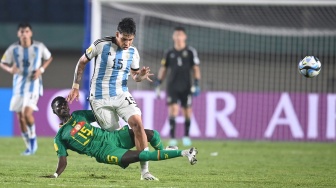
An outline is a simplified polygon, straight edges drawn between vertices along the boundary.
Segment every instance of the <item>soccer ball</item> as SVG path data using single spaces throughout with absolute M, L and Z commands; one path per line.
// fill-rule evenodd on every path
M 321 67 L 321 63 L 317 57 L 313 56 L 307 56 L 299 62 L 298 67 L 300 74 L 308 78 L 312 78 L 316 76 L 320 73 Z

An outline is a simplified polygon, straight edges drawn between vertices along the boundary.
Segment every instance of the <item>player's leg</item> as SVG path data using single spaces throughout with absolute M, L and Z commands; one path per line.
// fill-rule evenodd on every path
M 134 133 L 135 145 L 137 149 L 137 150 L 141 151 L 145 149 L 146 148 L 148 148 L 147 137 L 142 123 L 142 119 L 140 115 L 135 114 L 135 115 L 130 116 L 127 121 L 130 126 L 132 129 Z
M 155 150 L 163 150 L 164 148 L 160 135 L 158 131 L 154 130 L 145 129 L 145 133 L 147 137 L 147 140 Z M 134 133 L 132 129 L 129 129 L 129 137 L 130 137 L 133 144 L 133 146 L 128 148 L 130 149 L 135 146 L 134 141 Z
M 182 157 L 187 157 L 189 162 L 193 165 L 197 162 L 196 156 L 197 152 L 196 148 L 192 148 L 187 150 L 166 150 L 146 151 L 142 151 L 130 150 L 118 147 L 114 144 L 105 142 L 103 146 L 100 147 L 101 151 L 100 151 L 94 156 L 98 162 L 102 163 L 118 165 L 123 168 L 127 168 L 129 164 L 134 163 L 140 161 L 147 161 L 151 160 L 153 161 L 164 160 L 184 156 Z M 142 180 L 159 180 L 153 176 L 148 172 L 141 176 Z
M 30 154 L 29 145 L 29 136 L 25 119 L 23 115 L 22 109 L 23 103 L 23 97 L 19 96 L 12 96 L 10 103 L 10 111 L 15 111 L 17 115 L 17 119 L 18 119 L 20 125 L 21 135 L 25 144 L 26 148 L 24 152 L 22 153 L 23 155 Z
M 150 136 L 148 139 L 152 147 L 156 150 L 163 150 L 164 148 L 164 146 L 160 136 L 159 132 L 155 130 L 145 130 L 147 137 Z
M 91 109 L 92 109 L 98 124 L 101 128 L 105 130 L 110 132 L 115 130 L 119 128 L 119 124 L 118 122 L 119 118 L 109 99 L 91 99 L 90 102 Z
M 29 139 L 29 147 L 31 154 L 34 154 L 37 150 L 38 146 L 37 142 L 36 133 L 35 120 L 33 114 L 33 112 L 38 110 L 37 103 L 38 103 L 39 95 L 31 94 L 30 93 L 24 96 L 23 109 L 23 116 L 25 120 L 27 127 Z
M 141 116 L 139 115 L 132 115 L 128 120 L 128 122 L 130 126 L 134 132 L 134 137 L 136 149 L 139 151 L 149 151 L 147 140 L 147 137 L 144 130 L 142 123 Z M 147 161 L 140 161 L 140 170 L 141 174 L 140 179 L 143 180 L 156 180 L 157 178 L 152 175 L 151 174 L 149 171 L 149 162 Z
M 30 151 L 29 146 L 30 148 L 29 141 L 29 134 L 27 128 L 26 122 L 24 116 L 23 117 L 23 112 L 20 111 L 20 112 L 15 113 L 17 114 L 17 118 L 19 122 L 20 125 L 21 135 L 25 144 L 26 148 L 24 152 L 21 154 L 25 155 L 29 155 L 30 153 Z
M 31 154 L 34 154 L 36 151 L 38 146 L 37 145 L 36 131 L 35 124 L 35 120 L 33 114 L 34 110 L 33 109 L 29 107 L 25 107 L 23 111 L 23 115 L 26 122 L 27 128 L 29 135 L 29 148 L 31 152 Z
M 185 118 L 185 123 L 184 121 L 185 129 L 185 133 L 183 139 L 182 139 L 184 147 L 185 146 L 191 146 L 191 140 L 189 136 L 190 128 L 191 121 L 190 120 L 192 113 L 192 107 L 191 109 L 192 101 L 192 97 L 190 92 L 188 91 L 182 94 L 181 101 L 182 111 Z
M 177 92 L 171 89 L 168 89 L 167 91 L 168 95 L 167 100 L 168 107 L 168 111 L 170 130 L 170 136 L 171 138 L 168 145 L 171 146 L 175 146 L 177 145 L 177 141 L 175 137 L 176 119 L 175 121 L 177 114 L 178 116 L 179 107 L 177 103 L 178 98 L 177 93 Z
M 170 159 L 178 157 L 188 157 L 189 161 L 192 165 L 196 163 L 197 159 L 196 160 L 197 149 L 195 148 L 189 148 L 191 149 L 183 150 L 165 150 L 145 151 L 136 151 L 130 150 L 125 153 L 122 157 L 121 160 L 121 164 L 123 164 L 123 166 L 127 166 L 132 163 L 140 161 L 157 161 Z
M 134 138 L 136 149 L 139 151 L 149 151 L 147 137 L 145 133 L 143 124 L 142 123 L 141 112 L 132 96 L 129 92 L 125 92 L 119 96 L 119 101 L 117 105 L 116 103 L 116 108 L 118 115 L 124 119 L 129 125 L 132 129 L 134 133 Z M 156 178 L 149 173 L 148 161 L 142 161 L 140 162 L 141 172 L 141 179 L 143 179 L 144 174 L 151 176 L 155 179 Z

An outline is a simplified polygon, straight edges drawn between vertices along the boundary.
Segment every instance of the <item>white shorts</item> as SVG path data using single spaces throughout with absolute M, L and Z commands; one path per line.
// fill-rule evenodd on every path
M 39 99 L 39 95 L 38 94 L 26 93 L 28 94 L 24 94 L 24 96 L 17 95 L 13 95 L 10 102 L 10 111 L 21 112 L 23 111 L 25 107 L 29 107 L 33 109 L 34 111 L 38 111 L 38 109 L 37 104 Z
M 93 111 L 97 120 L 97 122 L 101 127 L 101 128 L 106 130 L 109 131 L 113 131 L 119 128 L 119 116 L 126 122 L 128 122 L 128 119 L 133 115 L 141 115 L 141 111 L 138 107 L 132 96 L 129 92 L 123 92 L 123 93 L 117 96 L 108 98 L 100 99 L 90 99 L 90 104 Z

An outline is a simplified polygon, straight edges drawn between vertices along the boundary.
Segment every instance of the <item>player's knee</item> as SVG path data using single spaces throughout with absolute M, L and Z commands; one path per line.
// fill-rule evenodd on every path
M 143 130 L 143 127 L 142 122 L 140 117 L 136 116 L 132 116 L 128 121 L 128 122 L 130 126 L 133 130 L 135 134 L 139 131 L 141 131 L 142 128 Z
M 18 116 L 18 118 L 21 123 L 26 122 L 26 118 L 23 116 Z
M 142 126 L 141 125 L 137 123 L 132 123 L 134 124 L 130 124 L 130 126 L 132 129 L 135 135 L 139 134 L 140 132 L 141 134 Z
M 23 117 L 25 120 L 29 120 L 29 119 L 33 118 L 31 114 L 24 114 Z
M 30 112 L 32 111 L 26 110 L 22 113 L 22 117 L 26 120 L 29 120 L 33 118 L 33 114 Z

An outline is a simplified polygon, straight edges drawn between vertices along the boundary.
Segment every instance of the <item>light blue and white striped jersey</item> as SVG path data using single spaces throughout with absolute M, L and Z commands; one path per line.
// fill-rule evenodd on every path
M 124 92 L 128 91 L 127 83 L 130 73 L 130 69 L 135 71 L 139 70 L 139 64 L 140 58 L 139 54 L 137 50 L 134 46 L 129 47 L 126 51 L 116 45 L 115 37 L 106 37 L 97 40 L 89 46 L 91 47 L 86 50 L 85 55 L 89 60 L 94 59 L 94 71 L 91 82 L 90 89 L 90 98 L 97 99 L 107 98 L 111 97 L 116 96 Z
M 1 63 L 6 63 L 11 65 L 14 64 L 21 71 L 17 74 L 13 74 L 13 95 L 18 95 L 22 96 L 27 93 L 38 94 L 42 96 L 43 94 L 42 75 L 39 79 L 33 80 L 32 77 L 33 73 L 42 66 L 43 60 L 48 60 L 51 56 L 50 52 L 43 43 L 36 41 L 32 41 L 32 45 L 26 48 L 22 47 L 18 42 L 14 43 L 8 47 L 1 59 Z

